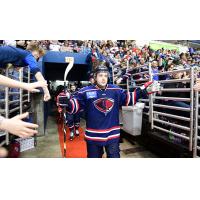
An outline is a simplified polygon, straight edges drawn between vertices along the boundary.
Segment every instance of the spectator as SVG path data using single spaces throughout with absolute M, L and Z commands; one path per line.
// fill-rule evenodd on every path
M 28 65 L 30 69 L 30 70 L 35 76 L 38 81 L 44 81 L 43 75 L 41 74 L 40 70 L 37 65 L 37 60 L 44 55 L 44 50 L 39 47 L 30 43 L 27 47 L 27 50 L 24 50 L 17 48 L 9 46 L 0 47 L 0 68 L 5 67 L 9 63 L 13 64 L 14 67 L 23 67 Z M 44 101 L 48 101 L 50 98 L 50 96 L 48 88 L 45 86 L 44 88 L 43 86 L 44 96 Z
M 153 61 L 151 67 L 152 67 L 153 79 L 153 80 L 158 81 L 159 81 L 159 76 L 157 75 L 153 75 L 157 73 L 158 73 L 158 62 L 157 61 Z
M 94 47 L 91 52 L 91 54 L 90 52 L 87 56 L 86 61 L 88 64 L 89 68 L 88 72 L 89 70 L 89 73 L 93 72 L 98 64 L 99 64 L 99 58 L 100 60 L 98 49 L 95 47 Z
M 91 51 L 91 47 L 90 43 L 84 42 L 83 43 L 81 46 L 81 51 L 80 52 L 85 54 L 89 54 Z
M 156 55 L 154 51 L 151 51 L 150 53 L 149 62 L 151 62 L 155 60 L 156 60 Z
M 5 40 L 4 39 L 3 44 L 7 46 L 11 46 L 16 47 L 16 41 L 14 40 Z
M 50 42 L 49 40 L 41 40 L 40 42 L 40 46 L 45 50 L 49 50 Z
M 79 48 L 77 43 L 74 43 L 73 52 L 78 53 L 81 51 L 80 46 Z
M 50 40 L 49 50 L 52 51 L 60 51 L 60 47 L 61 48 L 59 44 L 58 40 Z
M 31 135 L 37 134 L 37 131 L 33 129 L 38 128 L 38 125 L 30 123 L 24 122 L 21 120 L 28 117 L 28 113 L 25 113 L 20 115 L 14 117 L 10 119 L 7 119 L 1 116 L 0 117 L 0 130 L 2 131 L 6 131 L 15 135 L 23 138 L 33 136 Z M 46 82 L 45 81 L 32 83 L 28 84 L 27 83 L 19 82 L 9 78 L 2 75 L 0 75 L 0 85 L 10 87 L 16 88 L 16 87 L 20 88 L 25 89 L 31 92 L 35 92 L 40 91 L 35 88 L 47 86 Z M 7 155 L 7 151 L 5 148 L 1 147 L 0 148 L 0 158 L 2 157 L 6 157 Z
M 180 55 L 180 59 L 183 65 L 187 64 L 187 58 L 185 53 L 181 53 Z
M 16 42 L 16 46 L 17 48 L 21 48 L 21 49 L 25 50 L 27 46 L 27 41 L 23 40 L 17 40 Z
M 65 52 L 73 52 L 73 49 L 69 46 L 69 42 L 66 40 L 65 40 L 63 45 L 61 46 L 60 51 Z
M 27 83 L 16 81 L 7 77 L 6 77 L 2 75 L 0 75 L 0 84 L 1 86 L 5 86 L 13 88 L 21 88 L 30 92 L 39 92 L 39 90 L 35 88 L 42 87 L 46 87 L 47 85 L 46 81 L 40 81 L 32 83 Z
M 125 53 L 122 47 L 120 45 L 119 50 L 119 54 L 121 58 L 123 58 L 125 54 Z
M 179 72 L 177 73 L 173 73 L 171 79 L 183 79 L 183 82 L 177 82 L 169 83 L 164 85 L 164 88 L 186 88 L 187 86 L 185 82 L 184 84 L 184 79 L 188 77 L 183 75 L 185 74 L 183 72 Z M 186 92 L 177 92 L 179 93 L 171 92 L 163 92 L 163 94 L 162 95 L 166 97 L 170 97 L 185 98 L 189 98 L 190 94 Z M 162 103 L 167 105 L 180 107 L 186 108 L 190 108 L 190 105 L 188 103 L 180 101 L 167 100 Z M 189 117 L 189 113 L 181 111 L 176 111 L 176 113 L 173 112 L 175 111 L 172 111 L 174 115 L 175 114 L 179 114 L 181 116 Z M 184 68 L 181 66 L 177 67 L 174 67 L 173 71 L 174 70 L 180 70 Z
M 116 52 L 114 55 L 114 56 L 113 60 L 115 65 L 119 66 L 121 61 L 120 55 L 119 52 Z

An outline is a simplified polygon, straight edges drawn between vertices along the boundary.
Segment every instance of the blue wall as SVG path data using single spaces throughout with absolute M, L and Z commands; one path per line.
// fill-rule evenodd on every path
M 62 52 L 60 52 L 48 51 L 43 58 L 43 62 L 61 63 L 66 63 L 65 61 L 65 57 L 74 57 L 74 64 L 86 64 L 86 60 L 87 54 L 79 53 Z

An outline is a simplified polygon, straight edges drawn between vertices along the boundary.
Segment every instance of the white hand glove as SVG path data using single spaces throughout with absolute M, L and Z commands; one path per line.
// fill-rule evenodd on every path
M 146 83 L 140 88 L 142 89 L 146 89 L 147 93 L 150 94 L 160 91 L 161 89 L 160 83 L 157 81 L 150 81 Z

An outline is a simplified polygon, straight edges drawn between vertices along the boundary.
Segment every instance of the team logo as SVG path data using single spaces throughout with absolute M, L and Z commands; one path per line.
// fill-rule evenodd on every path
M 111 111 L 114 105 L 114 100 L 110 98 L 100 98 L 93 102 L 96 109 L 97 108 L 100 112 L 104 112 L 102 113 L 106 114 Z

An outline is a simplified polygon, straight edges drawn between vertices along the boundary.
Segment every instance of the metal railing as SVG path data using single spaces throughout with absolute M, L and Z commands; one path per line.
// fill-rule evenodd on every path
M 195 96 L 194 107 L 194 135 L 193 144 L 194 142 L 193 149 L 193 157 L 198 158 L 196 157 L 200 157 L 200 123 L 199 125 L 200 121 L 200 112 L 199 114 L 200 105 L 199 98 L 200 100 L 200 95 L 199 91 L 195 91 L 194 98 Z M 197 72 L 195 75 L 195 79 L 197 80 L 197 74 L 198 76 Z
M 151 63 L 147 63 L 149 64 L 142 65 L 134 68 L 134 70 L 140 71 L 132 74 L 132 78 L 131 82 L 128 83 L 132 85 L 132 88 L 136 88 L 139 87 L 145 83 L 145 82 L 152 81 L 152 76 Z M 148 116 L 150 122 L 151 117 L 150 112 L 151 114 L 150 110 L 152 109 L 152 105 L 149 104 L 151 104 L 152 94 L 151 96 L 150 94 L 148 99 L 142 99 L 142 98 L 137 101 L 144 103 L 145 105 L 143 112 L 143 114 Z M 149 78 L 144 77 L 140 77 L 144 75 L 148 75 Z M 137 75 L 139 79 L 135 79 L 135 78 Z M 141 71 L 144 70 L 146 71 Z
M 122 87 L 126 90 L 134 89 L 139 87 L 146 82 L 152 80 L 152 77 L 146 78 L 135 79 L 136 76 L 139 76 L 147 74 L 149 76 L 150 73 L 151 75 L 151 64 L 147 64 L 139 66 L 133 68 L 133 70 L 136 70 L 136 73 L 132 73 L 131 79 L 127 79 L 126 83 L 118 84 L 118 86 Z M 145 108 L 148 109 L 149 109 L 149 104 L 151 96 L 147 99 L 139 99 L 139 102 L 145 103 Z M 149 116 L 149 112 L 145 110 L 144 109 L 144 114 Z M 127 61 L 127 72 L 130 68 L 129 64 Z M 144 70 L 144 67 L 146 71 L 141 71 Z M 147 71 L 147 67 L 148 65 L 148 69 Z M 113 75 L 114 77 L 114 74 Z
M 193 101 L 194 103 L 194 89 L 193 91 L 194 83 L 194 68 L 178 70 L 166 72 L 158 73 L 154 75 L 160 75 L 185 72 L 189 72 L 191 77 L 186 80 L 188 82 L 190 81 L 190 88 L 165 88 L 160 91 L 163 92 L 179 92 L 177 93 L 184 92 L 184 93 L 189 92 L 190 94 L 190 98 L 178 97 L 154 96 L 152 101 L 153 109 L 157 108 L 158 111 L 153 111 L 152 114 L 151 125 L 152 129 L 156 129 L 168 133 L 169 137 L 167 137 L 173 141 L 171 142 L 177 143 L 181 143 L 188 146 L 189 151 L 192 151 L 193 143 L 193 125 L 194 120 L 193 116 L 194 106 Z M 161 82 L 167 84 L 176 83 L 181 83 L 180 79 L 170 79 L 172 80 L 163 81 Z M 187 113 L 183 116 L 177 115 L 179 111 Z M 182 107 L 178 106 L 177 102 L 183 103 Z M 155 102 L 156 100 L 160 100 L 160 102 Z M 186 81 L 183 78 L 182 82 Z M 173 121 L 177 119 L 179 121 Z M 174 124 L 178 122 L 180 124 Z M 189 121 L 188 126 L 186 125 Z M 188 102 L 188 104 L 183 102 Z M 183 139 L 183 141 L 180 140 Z M 189 144 L 184 144 L 187 143 Z
M 29 102 L 30 102 L 30 92 L 27 92 L 27 95 L 23 89 L 19 89 L 19 92 L 14 92 L 8 87 L 3 87 L 5 88 L 0 91 L 4 96 L 4 98 L 0 100 L 0 104 L 1 108 L 0 111 L 0 115 L 2 115 L 6 118 L 8 118 L 16 112 L 22 114 L 23 110 L 23 107 L 24 103 Z M 27 79 L 25 78 L 29 84 L 30 82 L 30 69 L 26 68 L 20 68 L 18 72 L 18 77 L 17 77 L 11 73 L 16 72 L 16 68 L 15 70 L 12 66 L 8 66 L 5 70 L 5 72 L 6 73 L 2 74 L 10 78 L 23 82 L 24 79 L 23 72 L 25 69 L 28 70 L 28 75 Z M 9 143 L 9 134 L 10 133 L 1 131 L 0 134 L 0 138 L 1 138 L 0 146 L 4 145 L 4 144 L 8 145 Z M 11 99 L 13 96 L 17 97 L 13 100 Z M 2 139 L 3 137 L 6 139 Z
M 200 109 L 199 100 L 200 96 L 198 92 L 194 92 L 194 85 L 196 81 L 197 75 L 197 71 L 193 67 L 179 70 L 169 71 L 157 73 L 153 73 L 151 67 L 150 62 L 148 66 L 148 71 L 144 71 L 140 70 L 145 66 L 139 66 L 134 68 L 136 72 L 132 74 L 132 82 L 128 81 L 129 88 L 131 87 L 135 88 L 139 87 L 142 82 L 151 81 L 154 76 L 167 75 L 169 76 L 173 74 L 182 73 L 188 73 L 190 76 L 184 79 L 180 78 L 175 79 L 175 78 L 167 80 L 160 80 L 159 82 L 164 86 L 161 90 L 160 94 L 153 94 L 149 95 L 149 99 L 139 99 L 139 101 L 145 103 L 145 109 L 143 114 L 147 116 L 150 123 L 151 124 L 152 134 L 162 134 L 168 140 L 175 144 L 180 144 L 184 146 L 191 152 L 193 151 L 193 156 L 195 157 L 200 156 L 200 129 L 199 120 L 200 122 L 199 107 Z M 181 88 L 173 86 L 174 87 L 168 87 L 172 84 L 173 85 L 179 84 L 185 86 Z M 176 97 L 175 93 L 180 93 L 184 94 Z M 145 73 L 149 78 L 144 77 Z M 173 94 L 171 96 L 168 94 Z M 137 77 L 138 79 L 134 79 Z

